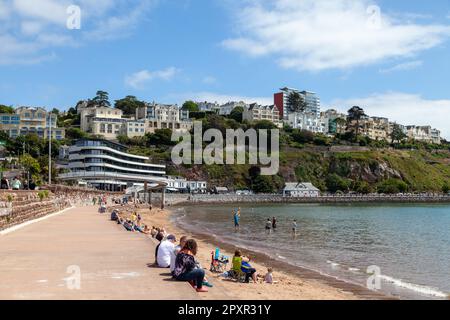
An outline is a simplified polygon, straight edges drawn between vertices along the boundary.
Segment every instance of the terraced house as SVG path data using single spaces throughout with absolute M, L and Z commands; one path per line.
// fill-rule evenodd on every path
M 11 138 L 16 138 L 21 135 L 34 134 L 43 139 L 48 139 L 51 133 L 52 139 L 61 140 L 65 139 L 65 129 L 57 127 L 57 114 L 51 114 L 43 108 L 37 107 L 20 107 L 16 109 L 14 114 L 0 114 L 0 130 L 7 132 Z

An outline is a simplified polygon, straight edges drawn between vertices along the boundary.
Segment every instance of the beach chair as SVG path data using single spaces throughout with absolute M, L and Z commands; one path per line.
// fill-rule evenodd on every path
M 230 277 L 238 282 L 245 282 L 246 275 L 245 272 L 242 271 L 242 258 L 240 257 L 233 257 L 232 266 L 232 271 L 231 269 L 228 273 Z
M 217 249 L 216 252 L 212 252 L 211 255 L 211 260 L 210 271 L 214 273 L 221 273 L 225 272 L 226 269 L 229 261 L 227 256 L 220 256 L 220 252 L 219 254 Z

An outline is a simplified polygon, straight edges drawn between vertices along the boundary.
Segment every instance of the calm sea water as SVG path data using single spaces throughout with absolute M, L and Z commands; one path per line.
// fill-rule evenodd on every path
M 232 211 L 236 208 L 231 206 L 211 206 L 189 207 L 177 213 L 176 222 L 191 230 L 216 236 L 219 240 L 268 254 L 272 257 L 294 265 L 309 268 L 340 279 L 366 286 L 368 277 L 367 268 L 371 266 L 378 266 L 381 271 L 381 291 L 409 299 L 446 299 L 450 291 L 450 205 L 390 205 L 332 205 L 305 205 L 241 206 L 241 230 L 235 233 L 232 216 Z M 267 218 L 277 217 L 278 227 L 276 231 L 270 234 L 265 233 L 265 225 Z M 291 226 L 293 219 L 297 219 L 299 234 L 295 239 L 292 235 Z

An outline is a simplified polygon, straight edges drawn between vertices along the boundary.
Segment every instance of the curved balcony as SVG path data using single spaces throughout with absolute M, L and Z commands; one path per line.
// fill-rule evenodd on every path
M 74 172 L 59 174 L 58 178 L 64 181 L 83 180 L 89 181 L 92 180 L 111 180 L 120 181 L 141 182 L 156 183 L 161 186 L 167 186 L 167 179 L 162 177 L 158 177 L 149 175 L 140 175 L 112 172 L 94 172 L 85 171 L 83 172 Z

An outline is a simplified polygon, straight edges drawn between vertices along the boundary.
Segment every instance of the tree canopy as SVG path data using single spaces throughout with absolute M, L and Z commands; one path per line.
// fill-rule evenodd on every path
M 0 105 L 0 113 L 14 114 L 15 113 L 15 109 L 13 107 L 4 105 Z
M 100 91 L 97 91 L 96 95 L 92 100 L 92 102 L 96 104 L 97 106 L 106 107 L 110 107 L 111 105 L 111 103 L 109 101 L 109 94 L 108 92 L 99 90 Z
M 187 101 L 183 104 L 182 109 L 185 110 L 186 110 L 190 112 L 200 112 L 199 107 L 195 102 L 191 101 Z
M 136 109 L 140 108 L 145 106 L 145 102 L 138 100 L 135 96 L 131 96 L 129 95 L 122 99 L 118 100 L 115 101 L 115 103 L 114 107 L 123 111 L 124 115 L 135 115 L 136 113 Z
M 307 109 L 307 104 L 304 98 L 300 93 L 296 92 L 293 92 L 289 94 L 288 99 L 288 108 L 290 112 L 303 112 Z

